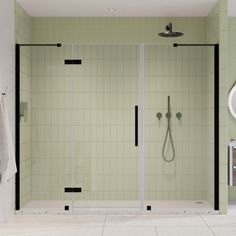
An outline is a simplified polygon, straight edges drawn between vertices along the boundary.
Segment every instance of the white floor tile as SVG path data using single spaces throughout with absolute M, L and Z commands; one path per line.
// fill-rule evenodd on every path
M 105 227 L 104 231 L 103 236 L 157 236 L 156 233 L 155 227 Z
M 235 215 L 230 215 L 232 216 L 228 215 L 204 215 L 202 216 L 203 220 L 208 224 L 206 225 L 213 226 L 235 226 L 236 228 L 236 219 Z
M 53 230 L 33 232 L 30 232 L 18 234 L 15 235 L 24 236 L 101 236 L 103 228 L 101 227 L 82 227 L 80 228 L 75 229 L 59 230 Z
M 58 230 L 58 233 L 65 231 L 72 230 L 79 230 L 89 228 L 89 229 L 98 228 L 103 228 L 102 226 L 96 227 L 98 226 L 89 225 L 89 223 L 79 224 L 77 224 L 77 222 L 66 223 L 68 222 L 58 224 L 54 223 L 50 223 L 46 224 L 45 222 L 43 223 L 38 222 L 37 224 L 33 223 L 29 224 L 22 224 L 17 223 L 13 224 L 4 224 L 6 225 L 0 227 L 0 236 L 4 234 L 10 235 L 11 234 L 17 235 L 24 234 L 28 235 L 29 234 L 35 234 L 39 232 L 43 233 L 41 234 L 45 234 L 48 232 L 55 232 L 55 234 Z
M 236 234 L 236 227 L 220 227 L 214 226 L 216 227 L 211 227 L 212 231 L 214 232 L 215 236 L 235 236 Z
M 59 226 L 63 225 L 68 226 L 103 226 L 104 224 L 105 219 L 106 215 L 35 215 L 31 216 L 27 215 L 19 215 L 14 217 L 14 219 L 10 222 L 14 223 L 14 222 L 31 224 L 38 225 L 38 224 L 42 225 Z
M 140 236 L 158 236 L 171 236 L 220 236 L 236 236 L 236 219 L 235 215 L 204 215 L 202 216 L 194 215 L 117 215 L 66 215 L 33 215 L 27 216 L 16 216 L 12 221 L 8 223 L 0 224 L 0 236 L 70 236 Z M 102 235 L 104 223 L 105 225 L 104 234 Z M 211 227 L 212 231 L 208 228 Z
M 206 227 L 163 227 L 161 228 L 157 228 L 157 230 L 158 236 L 213 236 L 213 233 Z
M 178 215 L 164 216 L 166 215 L 159 216 L 161 215 L 125 215 L 121 216 L 115 215 L 111 215 L 113 216 L 108 216 L 106 222 L 106 226 L 151 226 L 164 227 L 169 226 L 167 227 L 194 226 L 205 226 L 205 224 L 200 217 L 201 216 L 195 215 L 181 215 L 183 216 Z

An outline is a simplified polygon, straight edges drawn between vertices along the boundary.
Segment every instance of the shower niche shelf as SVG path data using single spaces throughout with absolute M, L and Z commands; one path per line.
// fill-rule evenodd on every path
M 27 123 L 28 119 L 28 103 L 26 102 L 20 102 L 20 122 L 23 123 Z

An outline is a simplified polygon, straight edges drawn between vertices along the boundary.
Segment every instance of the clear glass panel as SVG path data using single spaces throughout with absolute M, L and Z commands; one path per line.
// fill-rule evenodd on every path
M 42 209 L 55 208 L 55 210 L 64 210 L 64 205 L 70 205 L 72 198 L 72 194 L 65 193 L 65 187 L 70 187 L 72 184 L 70 139 L 71 120 L 70 116 L 72 95 L 70 82 L 71 72 L 69 68 L 64 65 L 64 59 L 70 55 L 71 51 L 64 47 L 40 46 L 21 47 L 20 88 L 21 115 L 20 128 L 21 126 L 20 151 L 20 164 L 21 208 L 27 208 Z
M 182 47 L 147 45 L 145 49 L 145 96 L 144 127 L 145 133 L 144 137 L 145 143 L 145 205 L 151 205 L 153 210 L 161 208 L 192 208 L 199 207 L 212 208 L 214 199 L 213 190 L 213 122 L 213 82 L 214 75 L 213 66 L 213 50 L 206 47 Z M 165 141 L 168 125 L 168 121 L 166 114 L 168 111 L 168 95 L 170 98 L 170 128 L 165 146 Z M 168 160 L 175 159 L 171 162 L 165 162 L 164 157 Z M 157 113 L 163 114 L 158 120 Z M 173 145 L 171 143 L 170 133 L 172 135 Z
M 139 148 L 135 146 L 135 105 L 139 105 L 140 97 L 140 65 L 139 46 L 64 45 L 60 47 L 22 47 L 21 54 L 21 84 L 20 88 L 21 100 L 21 138 L 20 142 L 21 150 L 21 208 L 47 209 L 64 210 L 64 206 L 69 206 L 70 210 L 82 207 L 96 208 L 100 207 L 121 208 L 140 207 L 140 182 L 139 165 L 140 161 Z M 65 64 L 65 59 L 80 59 L 83 64 Z M 66 187 L 71 188 L 81 188 L 82 192 L 65 192 Z
M 31 153 L 31 47 L 25 48 L 27 47 L 21 49 L 20 59 L 21 63 L 20 70 L 20 115 L 21 113 L 20 122 L 20 180 L 20 186 L 21 184 L 20 193 L 20 208 L 26 206 L 31 200 L 31 187 L 32 183 L 31 172 L 31 166 L 32 162 Z
M 62 210 L 68 205 L 72 211 L 84 208 L 107 208 L 126 209 L 140 207 L 144 193 L 144 206 L 151 205 L 153 210 L 162 207 L 175 207 L 178 200 L 178 207 L 196 206 L 212 207 L 214 202 L 213 169 L 213 99 L 214 89 L 213 50 L 205 47 L 179 47 L 150 45 L 144 46 L 145 56 L 142 60 L 142 46 L 128 45 L 65 45 L 60 48 L 54 47 L 21 47 L 21 79 L 20 83 L 21 121 L 20 154 L 21 208 L 53 208 Z M 164 161 L 162 153 L 167 127 L 167 99 L 170 95 L 170 126 L 175 152 L 175 160 L 169 163 Z M 135 105 L 139 105 L 139 146 L 135 147 Z M 168 133 L 164 154 L 167 159 L 171 159 L 173 152 Z M 65 65 L 65 59 L 81 59 L 83 64 Z M 82 192 L 71 193 L 65 192 L 65 187 L 81 188 Z M 142 119 L 142 107 L 144 97 L 144 119 Z M 159 121 L 156 115 L 159 111 L 162 115 Z M 178 120 L 177 113 L 181 113 L 182 117 Z M 141 75 L 145 71 L 145 81 Z M 144 150 L 142 145 L 144 137 Z M 166 205 L 162 201 L 168 201 Z
M 82 65 L 73 65 L 73 77 L 71 78 L 73 99 L 73 131 L 72 140 L 74 144 L 72 152 L 72 161 L 73 185 L 82 189 L 82 192 L 74 195 L 74 210 L 87 207 L 94 208 L 131 208 L 140 206 L 139 199 L 139 180 L 139 149 L 135 145 L 135 105 L 139 105 L 140 94 L 139 87 L 140 78 L 139 77 L 139 46 L 77 45 L 73 45 L 73 59 L 82 59 Z

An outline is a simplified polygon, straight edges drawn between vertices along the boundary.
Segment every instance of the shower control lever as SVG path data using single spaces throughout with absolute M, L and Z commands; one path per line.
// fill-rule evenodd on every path
M 182 117 L 182 114 L 179 112 L 175 114 L 177 115 L 176 116 L 179 121 Z
M 158 119 L 159 121 L 162 117 L 162 113 L 158 112 L 156 115 L 156 116 Z

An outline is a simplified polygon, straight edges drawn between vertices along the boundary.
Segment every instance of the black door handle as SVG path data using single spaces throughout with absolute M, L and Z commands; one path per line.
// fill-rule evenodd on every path
M 138 107 L 136 104 L 135 109 L 135 146 L 138 146 Z

